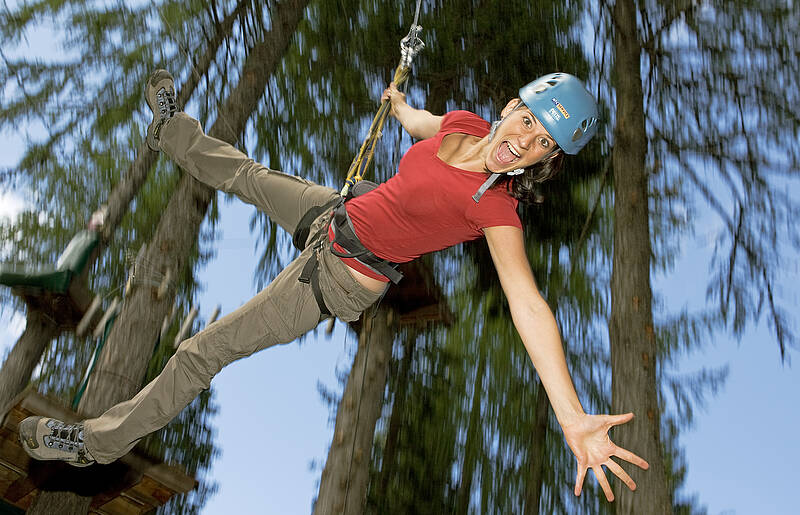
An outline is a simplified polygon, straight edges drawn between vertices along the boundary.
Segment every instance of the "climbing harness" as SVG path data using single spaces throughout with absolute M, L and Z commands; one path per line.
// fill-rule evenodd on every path
M 333 243 L 341 247 L 345 252 L 339 251 L 332 245 L 331 252 L 341 258 L 353 258 L 372 270 L 386 277 L 396 285 L 403 277 L 402 273 L 396 270 L 397 264 L 378 257 L 361 244 L 356 234 L 352 223 L 343 203 L 334 210 L 331 226 L 334 236 Z
M 332 314 L 325 303 L 319 282 L 319 271 L 318 252 L 323 251 L 326 245 L 330 245 L 330 252 L 338 257 L 355 259 L 365 266 L 396 284 L 403 278 L 403 274 L 396 269 L 398 264 L 380 258 L 363 246 L 356 235 L 342 198 L 337 198 L 327 204 L 313 208 L 304 215 L 293 235 L 293 242 L 301 252 L 306 246 L 306 241 L 314 241 L 312 251 L 297 280 L 310 285 L 322 317 L 331 316 Z M 330 220 L 309 240 L 310 224 L 323 213 L 328 213 Z M 363 194 L 378 186 L 368 181 L 361 181 L 351 190 L 351 194 Z M 332 229 L 333 239 L 329 242 L 328 227 Z

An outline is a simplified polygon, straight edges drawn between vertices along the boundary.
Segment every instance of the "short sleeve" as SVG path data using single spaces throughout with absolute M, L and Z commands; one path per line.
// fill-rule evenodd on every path
M 487 192 L 481 199 L 480 202 L 471 206 L 468 215 L 476 230 L 484 229 L 488 227 L 501 226 L 510 226 L 522 228 L 522 225 L 517 210 L 518 201 L 503 191 L 497 190 L 488 190 L 492 193 Z
M 462 110 L 447 112 L 443 117 L 439 132 L 444 134 L 457 133 L 463 133 L 483 137 L 488 134 L 491 126 L 488 122 L 479 116 L 471 112 Z

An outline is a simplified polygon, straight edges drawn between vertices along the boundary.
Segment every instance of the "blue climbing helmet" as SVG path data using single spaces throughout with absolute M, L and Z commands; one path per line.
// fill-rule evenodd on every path
M 559 146 L 568 154 L 576 154 L 597 133 L 598 117 L 598 109 L 595 100 L 578 78 L 566 73 L 553 73 L 541 77 L 519 89 L 519 97 L 543 125 Z

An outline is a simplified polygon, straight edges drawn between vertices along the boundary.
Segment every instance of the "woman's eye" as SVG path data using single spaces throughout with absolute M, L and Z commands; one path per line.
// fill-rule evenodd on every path
M 550 144 L 549 140 L 548 140 L 545 138 L 540 138 L 540 143 L 543 148 L 548 148 Z
M 533 123 L 531 119 L 527 117 L 524 117 L 523 119 L 523 123 L 526 128 L 529 128 L 533 126 Z

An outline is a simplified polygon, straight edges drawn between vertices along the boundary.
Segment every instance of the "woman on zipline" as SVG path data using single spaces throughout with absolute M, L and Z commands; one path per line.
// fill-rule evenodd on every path
M 392 83 L 382 96 L 391 103 L 391 112 L 411 136 L 420 140 L 405 153 L 396 175 L 373 190 L 344 202 L 335 190 L 261 166 L 230 145 L 205 135 L 198 122 L 178 109 L 172 76 L 160 69 L 147 80 L 146 99 L 154 117 L 146 133 L 151 150 L 164 152 L 194 178 L 256 206 L 289 232 L 304 250 L 262 291 L 238 309 L 182 343 L 159 375 L 131 399 L 113 407 L 99 417 L 75 425 L 44 417 L 29 417 L 20 423 L 20 440 L 33 459 L 62 460 L 77 466 L 112 462 L 127 453 L 142 437 L 163 427 L 199 394 L 225 365 L 268 347 L 292 341 L 316 327 L 329 314 L 348 322 L 355 320 L 381 297 L 390 282 L 399 280 L 396 264 L 469 240 L 485 236 L 517 330 L 540 377 L 567 442 L 579 462 L 574 493 L 579 496 L 587 469 L 591 468 L 610 502 L 614 496 L 601 466 L 605 466 L 633 490 L 636 484 L 611 455 L 648 469 L 647 461 L 612 443 L 607 434 L 610 427 L 628 422 L 634 415 L 591 415 L 584 413 L 569 374 L 555 318 L 538 291 L 526 255 L 517 202 L 532 197 L 535 185 L 554 176 L 561 168 L 564 153 L 575 154 L 596 134 L 597 104 L 576 77 L 562 73 L 549 74 L 527 85 L 503 108 L 500 120 L 491 124 L 467 111 L 456 111 L 440 116 L 410 106 Z M 306 213 L 315 208 L 320 212 L 308 227 Z

